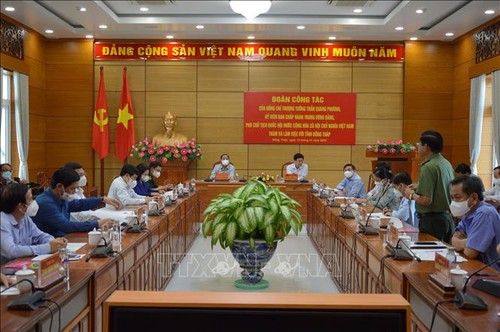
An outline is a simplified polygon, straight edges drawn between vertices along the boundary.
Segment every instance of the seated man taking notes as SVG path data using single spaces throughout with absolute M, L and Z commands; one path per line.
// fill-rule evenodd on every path
M 293 157 L 294 161 L 292 164 L 288 165 L 286 170 L 286 174 L 297 174 L 298 180 L 299 181 L 304 180 L 307 178 L 308 172 L 308 165 L 304 163 L 304 158 L 303 154 L 299 153 L 296 153 Z
M 67 242 L 65 238 L 60 238 L 54 239 L 54 237 L 40 230 L 34 223 L 31 218 L 37 214 L 39 208 L 37 203 L 32 197 L 31 189 L 26 185 L 13 182 L 2 188 L 0 193 L 1 247 L 1 264 L 5 264 L 8 261 L 16 258 L 30 256 L 53 253 L 59 249 L 66 247 Z

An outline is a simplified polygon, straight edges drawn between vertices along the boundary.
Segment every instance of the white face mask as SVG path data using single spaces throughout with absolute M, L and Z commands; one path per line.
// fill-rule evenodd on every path
M 382 184 L 381 181 L 374 181 L 374 183 L 376 186 L 380 186 Z
M 27 209 L 26 211 L 26 215 L 32 217 L 34 217 L 37 213 L 39 209 L 39 206 L 36 200 L 33 201 L 33 202 L 29 204 Z
M 142 175 L 141 178 L 142 181 L 145 182 L 149 181 L 150 177 L 147 175 Z
M 227 166 L 229 164 L 229 160 L 225 159 L 221 161 L 222 165 Z
M 354 174 L 353 171 L 346 171 L 345 170 L 344 175 L 346 178 L 351 178 L 353 175 Z
M 85 175 L 83 175 L 82 177 L 81 175 L 78 185 L 81 187 L 85 186 L 87 183 L 87 179 Z
M 152 174 L 155 178 L 159 178 L 161 174 L 161 172 L 159 171 L 154 171 Z
M 450 210 L 452 214 L 456 217 L 461 217 L 470 211 L 470 207 L 468 205 L 468 199 L 460 202 L 452 201 L 450 205 Z
M 66 192 L 64 192 L 61 198 L 63 200 L 69 202 L 75 199 L 76 197 L 76 195 L 74 194 L 70 194 Z
M 129 179 L 128 184 L 132 189 L 136 187 L 137 183 L 137 181 L 135 180 L 130 180 Z

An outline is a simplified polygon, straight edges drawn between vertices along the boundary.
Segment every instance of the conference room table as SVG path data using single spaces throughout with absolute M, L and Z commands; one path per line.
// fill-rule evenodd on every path
M 434 303 L 446 299 L 450 300 L 454 297 L 445 296 L 438 292 L 429 282 L 429 275 L 435 271 L 434 261 L 398 260 L 388 257 L 390 251 L 385 245 L 386 233 L 381 229 L 378 235 L 365 235 L 357 232 L 355 219 L 340 218 L 340 208 L 328 206 L 328 201 L 319 197 L 316 193 L 308 192 L 307 201 L 307 232 L 330 273 L 332 279 L 342 293 L 383 293 L 402 294 L 412 305 L 412 331 L 425 331 L 429 329 Z M 467 291 L 482 297 L 489 304 L 488 311 L 459 310 L 455 304 L 449 303 L 439 306 L 434 331 L 499 331 L 500 327 L 497 315 L 500 311 L 500 301 L 495 297 L 483 292 L 473 289 L 469 286 Z M 477 260 L 470 259 L 459 264 L 461 268 L 467 270 L 469 274 L 484 266 L 484 263 Z M 422 233 L 418 233 L 418 241 L 436 241 L 435 237 Z M 494 275 L 499 279 L 497 271 L 489 267 L 482 273 Z M 470 282 L 471 286 L 479 277 L 472 277 Z

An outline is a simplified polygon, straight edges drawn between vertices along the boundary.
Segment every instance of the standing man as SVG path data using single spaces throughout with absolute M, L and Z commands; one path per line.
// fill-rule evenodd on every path
M 438 239 L 449 243 L 455 227 L 449 208 L 451 201 L 449 186 L 454 177 L 454 172 L 450 163 L 441 154 L 443 147 L 443 140 L 442 135 L 438 132 L 430 130 L 423 132 L 417 145 L 419 157 L 422 161 L 419 176 L 418 187 L 414 185 L 409 186 L 404 191 L 404 196 L 410 200 L 414 200 L 416 204 L 416 211 L 419 218 L 419 230 L 424 233 L 430 234 Z
M 304 163 L 304 158 L 303 154 L 299 153 L 296 153 L 293 158 L 294 160 L 295 161 L 291 164 L 287 166 L 286 171 L 287 174 L 297 174 L 298 178 L 298 181 L 305 180 L 308 174 L 308 165 Z

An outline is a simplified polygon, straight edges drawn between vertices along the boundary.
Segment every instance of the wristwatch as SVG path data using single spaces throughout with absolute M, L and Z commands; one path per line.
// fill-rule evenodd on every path
M 413 197 L 415 193 L 413 191 L 409 196 L 409 200 L 413 200 Z

